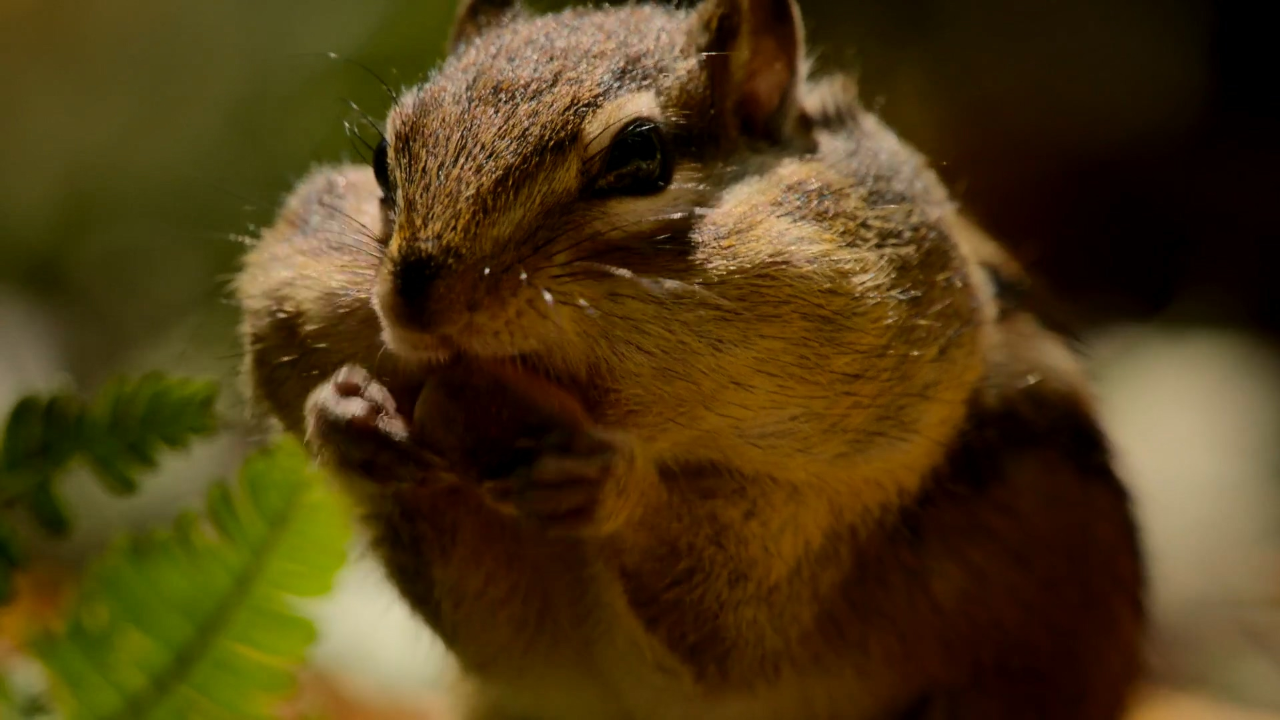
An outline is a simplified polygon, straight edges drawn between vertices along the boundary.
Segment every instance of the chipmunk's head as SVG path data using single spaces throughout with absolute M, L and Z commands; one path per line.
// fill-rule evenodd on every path
M 720 160 L 742 145 L 778 145 L 806 138 L 795 96 L 801 58 L 801 31 L 792 0 L 710 0 L 695 13 L 655 5 L 573 10 L 535 18 L 504 0 L 472 0 L 462 5 L 450 42 L 450 56 L 426 83 L 405 93 L 389 116 L 386 145 L 378 147 L 374 162 L 389 215 L 387 257 L 377 297 L 391 347 L 399 352 L 546 352 L 582 329 L 573 320 L 591 312 L 599 295 L 638 284 L 634 278 L 666 274 L 688 264 L 687 231 L 697 222 L 696 209 L 714 198 L 713 174 L 724 174 Z
M 704 384 L 697 373 L 715 373 L 755 352 L 815 353 L 805 343 L 845 342 L 850 326 L 881 356 L 896 319 L 911 312 L 888 298 L 928 295 L 891 276 L 901 257 L 924 263 L 941 276 L 953 271 L 953 257 L 904 248 L 925 230 L 914 198 L 936 195 L 929 172 L 888 133 L 870 124 L 848 153 L 863 154 L 867 187 L 837 175 L 819 179 L 803 165 L 815 150 L 822 103 L 807 94 L 802 23 L 794 0 L 705 0 L 693 10 L 642 4 L 532 16 L 508 0 L 469 0 L 460 8 L 447 59 L 425 83 L 404 93 L 392 111 L 374 161 L 388 219 L 375 296 L 386 345 L 397 355 L 422 359 L 457 357 L 510 358 L 572 384 L 591 386 L 584 395 L 626 397 L 604 411 L 652 414 L 637 398 L 640 385 Z M 811 232 L 852 203 L 880 204 L 860 222 Z M 873 245 L 897 244 L 892 256 L 878 256 Z M 858 276 L 868 293 L 856 308 Z

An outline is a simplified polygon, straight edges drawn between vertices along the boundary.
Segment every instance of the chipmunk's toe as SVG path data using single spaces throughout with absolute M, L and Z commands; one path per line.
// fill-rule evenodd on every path
M 396 411 L 396 404 L 390 392 L 364 369 L 350 365 L 339 370 L 312 391 L 305 405 L 305 438 L 308 448 L 324 463 L 347 475 L 378 483 L 414 482 L 434 471 L 439 463 L 431 456 L 412 445 L 408 421 Z
M 314 390 L 308 398 L 305 408 L 308 444 L 314 445 L 352 434 L 376 434 L 385 435 L 392 439 L 402 441 L 408 438 L 408 423 L 398 412 L 390 392 L 364 369 L 354 365 L 349 365 L 342 368 Z

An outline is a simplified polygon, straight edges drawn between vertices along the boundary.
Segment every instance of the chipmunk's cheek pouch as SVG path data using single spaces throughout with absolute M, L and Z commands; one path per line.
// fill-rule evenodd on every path
M 471 478 L 498 508 L 549 528 L 573 529 L 591 523 L 602 485 L 615 465 L 613 448 L 596 433 L 582 403 L 571 392 L 549 380 L 506 363 L 459 361 L 442 367 L 428 379 L 414 410 L 414 436 L 420 443 L 442 455 L 462 476 Z

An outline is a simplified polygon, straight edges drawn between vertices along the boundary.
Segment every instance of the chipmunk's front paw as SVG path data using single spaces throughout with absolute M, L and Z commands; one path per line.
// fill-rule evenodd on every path
M 620 438 L 592 428 L 555 431 L 538 442 L 527 442 L 520 450 L 525 459 L 506 477 L 483 480 L 480 487 L 499 508 L 509 511 L 551 532 L 575 533 L 597 529 L 600 523 L 602 501 L 612 484 L 620 479 L 628 455 L 626 443 Z
M 304 408 L 307 447 L 322 461 L 343 472 L 377 483 L 413 481 L 432 469 L 429 458 L 410 443 L 408 422 L 397 411 L 395 402 L 390 392 L 366 371 L 358 366 L 348 365 L 339 370 L 310 393 Z

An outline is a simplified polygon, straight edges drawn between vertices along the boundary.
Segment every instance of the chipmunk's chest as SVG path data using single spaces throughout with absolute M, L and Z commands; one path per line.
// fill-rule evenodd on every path
M 587 540 L 549 537 L 496 512 L 475 495 L 460 489 L 402 498 L 373 520 L 387 567 L 404 594 L 448 646 L 476 686 L 487 711 L 478 717 L 562 720 L 757 720 L 873 717 L 851 706 L 849 688 L 840 689 L 841 712 L 834 714 L 814 710 L 815 688 L 788 686 L 754 688 L 751 696 L 718 694 L 699 687 L 690 674 L 642 625 L 631 611 L 615 572 L 597 548 Z
M 622 720 L 627 717 L 599 661 L 600 638 L 610 635 L 611 614 L 603 611 L 599 589 L 601 575 L 584 540 L 547 536 L 494 509 L 469 488 L 450 488 L 430 493 L 405 492 L 369 511 L 368 522 L 388 571 L 407 600 L 451 650 L 470 679 L 476 683 L 487 711 L 479 717 L 608 718 Z

